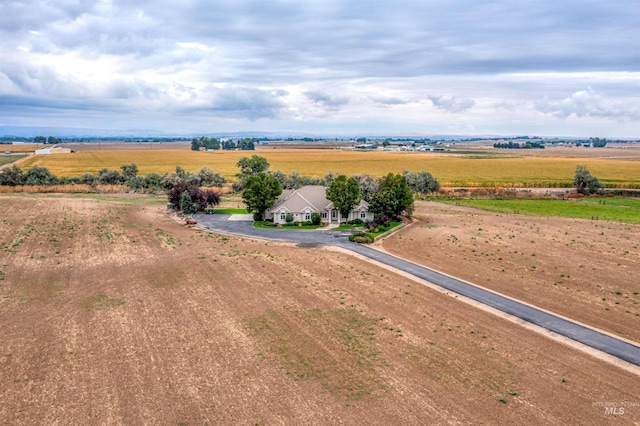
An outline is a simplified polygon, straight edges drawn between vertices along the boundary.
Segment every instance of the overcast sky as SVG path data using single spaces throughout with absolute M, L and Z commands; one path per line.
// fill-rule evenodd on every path
M 516 134 L 615 137 L 640 137 L 640 0 L 487 0 L 393 1 L 271 0 L 265 1 L 139 0 L 0 0 L 0 125 L 55 126 L 109 129 L 146 129 L 185 133 L 256 130 L 324 134 Z

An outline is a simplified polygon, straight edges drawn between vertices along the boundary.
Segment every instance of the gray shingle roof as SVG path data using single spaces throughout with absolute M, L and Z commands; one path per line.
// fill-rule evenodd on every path
M 279 210 L 283 208 L 292 212 L 299 212 L 308 207 L 313 211 L 318 212 L 324 211 L 330 209 L 332 205 L 331 201 L 326 199 L 326 187 L 317 185 L 305 186 L 297 190 L 289 192 L 288 194 L 283 193 L 270 210 L 273 211 Z
M 316 185 L 309 185 L 296 190 L 284 190 L 273 206 L 269 210 L 273 212 L 283 209 L 292 212 L 300 212 L 309 207 L 312 211 L 317 212 L 328 211 L 333 209 L 333 203 L 326 198 L 326 193 L 327 187 Z M 368 203 L 363 200 L 354 208 L 359 211 L 363 207 L 368 208 Z

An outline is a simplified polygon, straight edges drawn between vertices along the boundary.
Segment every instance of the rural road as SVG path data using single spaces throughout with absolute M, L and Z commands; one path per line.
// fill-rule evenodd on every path
M 252 221 L 229 221 L 230 215 L 218 214 L 210 215 L 198 214 L 195 218 L 199 223 L 207 228 L 237 235 L 294 243 L 304 246 L 323 245 L 331 245 L 346 249 L 430 282 L 452 292 L 459 294 L 569 338 L 636 365 L 640 366 L 640 347 L 517 301 L 478 287 L 463 281 L 366 246 L 353 243 L 348 240 L 348 233 L 326 230 L 302 230 L 260 229 L 253 227 Z

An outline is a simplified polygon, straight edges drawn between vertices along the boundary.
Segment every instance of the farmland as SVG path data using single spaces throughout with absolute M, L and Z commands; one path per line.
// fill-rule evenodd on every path
M 429 423 L 600 424 L 609 419 L 595 401 L 636 401 L 637 376 L 395 273 L 346 254 L 215 234 L 185 227 L 166 212 L 163 196 L 79 195 L 0 196 L 4 211 L 0 228 L 0 375 L 5 378 L 0 395 L 0 418 L 10 424 L 67 423 L 156 424 L 328 424 L 424 424 Z M 637 241 L 637 225 L 566 221 L 554 228 L 523 216 L 515 218 L 440 203 L 418 202 L 418 221 L 381 244 L 384 248 L 448 270 L 452 268 L 483 285 L 500 287 L 547 307 L 635 340 L 638 336 L 637 259 L 621 254 Z M 630 407 L 619 421 L 640 422 L 640 409 Z M 566 256 L 530 254 L 541 246 L 561 250 Z M 499 261 L 517 280 L 497 279 Z M 620 267 L 629 273 L 614 282 L 605 279 L 612 271 Z M 595 271 L 579 258 L 588 250 Z
M 455 204 L 482 209 L 497 212 L 526 214 L 547 217 L 561 217 L 615 221 L 640 224 L 640 199 L 620 198 L 588 198 L 586 199 L 563 200 L 551 199 L 522 199 L 518 200 L 500 199 L 464 199 L 456 200 Z
M 21 159 L 24 158 L 24 155 L 4 155 L 0 156 L 0 166 L 2 166 L 6 164 L 9 164 L 13 162 Z
M 324 176 L 327 172 L 351 174 L 369 174 L 379 177 L 391 172 L 428 170 L 445 186 L 567 187 L 571 187 L 576 164 L 586 165 L 593 174 L 609 187 L 640 188 L 640 167 L 636 157 L 604 158 L 588 156 L 553 156 L 547 152 L 539 156 L 529 155 L 518 156 L 492 152 L 486 155 L 469 154 L 398 152 L 358 152 L 342 150 L 309 150 L 265 149 L 256 153 L 268 159 L 271 165 L 270 169 L 290 173 L 295 171 L 308 176 Z M 255 154 L 249 151 L 207 152 L 197 152 L 186 150 L 104 150 L 100 151 L 80 151 L 72 154 L 49 156 L 31 156 L 18 163 L 24 169 L 34 165 L 46 167 L 57 176 L 79 176 L 85 173 L 95 173 L 102 168 L 116 169 L 125 164 L 135 163 L 138 167 L 140 174 L 173 172 L 178 165 L 191 172 L 196 172 L 204 166 L 222 174 L 228 179 L 233 179 L 238 170 L 235 165 L 240 157 Z M 606 157 L 611 151 L 597 151 Z
M 590 208 L 586 202 L 539 200 L 518 200 L 512 201 L 488 200 L 473 200 L 468 204 L 482 206 L 501 206 L 505 212 L 485 211 L 467 207 L 462 199 L 460 205 L 443 204 L 436 202 L 419 202 L 413 224 L 377 244 L 389 252 L 553 312 L 640 343 L 640 224 L 623 223 L 610 221 L 533 215 L 538 212 L 563 214 L 577 209 Z M 636 200 L 621 200 L 620 210 L 632 210 L 631 205 L 638 205 Z M 520 209 L 520 214 L 513 214 L 513 207 Z M 607 207 L 595 202 L 592 207 Z

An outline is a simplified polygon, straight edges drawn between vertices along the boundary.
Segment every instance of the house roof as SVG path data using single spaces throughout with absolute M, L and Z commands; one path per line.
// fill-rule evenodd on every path
M 333 209 L 333 203 L 326 198 L 326 187 L 318 185 L 310 185 L 294 190 L 284 190 L 273 206 L 268 210 L 275 211 L 283 209 L 292 212 L 300 212 L 308 208 L 316 212 L 320 212 Z M 363 207 L 368 207 L 368 203 L 362 200 L 355 209 L 360 209 Z
M 318 185 L 309 185 L 293 191 L 288 190 L 286 195 L 284 191 L 270 210 L 275 211 L 283 208 L 289 211 L 296 212 L 302 211 L 307 207 L 314 211 L 319 212 L 325 210 L 331 205 L 330 201 L 326 199 L 326 187 Z

